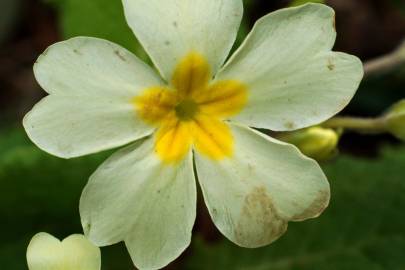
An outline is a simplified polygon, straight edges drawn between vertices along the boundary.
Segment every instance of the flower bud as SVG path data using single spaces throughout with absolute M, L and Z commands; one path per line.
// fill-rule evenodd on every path
M 387 130 L 396 137 L 402 140 L 405 140 L 405 99 L 404 99 L 393 105 L 385 116 L 386 126 Z
M 327 128 L 317 127 L 312 127 L 300 130 L 285 134 L 280 137 L 281 140 L 295 145 L 300 149 L 302 153 L 308 156 L 317 160 L 325 160 L 330 158 L 335 155 L 337 151 L 337 147 L 339 139 L 339 134 L 335 130 Z

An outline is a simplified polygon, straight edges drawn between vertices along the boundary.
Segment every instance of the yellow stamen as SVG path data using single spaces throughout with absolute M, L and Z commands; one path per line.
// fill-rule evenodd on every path
M 210 84 L 211 76 L 210 66 L 203 56 L 193 52 L 180 61 L 173 75 L 170 87 L 153 87 L 145 90 L 141 95 L 134 98 L 133 103 L 141 118 L 145 121 L 158 127 L 155 137 L 155 151 L 162 161 L 169 164 L 180 161 L 189 152 L 192 145 L 200 153 L 214 160 L 218 160 L 232 156 L 234 140 L 230 129 L 223 119 L 231 116 L 241 111 L 247 101 L 247 87 L 237 80 L 217 81 Z

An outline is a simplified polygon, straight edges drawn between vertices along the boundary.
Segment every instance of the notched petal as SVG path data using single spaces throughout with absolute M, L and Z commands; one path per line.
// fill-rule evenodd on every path
M 235 232 L 235 239 L 238 244 L 244 247 L 254 248 L 264 246 L 278 239 L 287 229 L 287 221 L 281 218 L 277 212 L 272 199 L 267 192 L 266 187 L 262 186 L 253 189 L 245 198 L 239 219 L 236 225 Z

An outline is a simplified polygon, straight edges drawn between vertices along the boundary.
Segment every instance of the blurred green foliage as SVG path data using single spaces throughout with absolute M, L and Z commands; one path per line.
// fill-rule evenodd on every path
M 313 3 L 323 3 L 324 5 L 325 1 L 326 0 L 293 0 L 290 4 L 290 6 L 297 6 L 312 2 Z
M 405 2 L 402 0 L 392 0 L 392 2 L 396 5 L 400 12 L 403 12 L 401 13 L 405 14 Z
M 0 183 L 1 187 L 0 204 L 1 221 L 0 226 L 3 233 L 0 238 L 0 269 L 18 270 L 26 268 L 25 254 L 26 248 L 31 238 L 36 232 L 45 231 L 50 233 L 61 239 L 73 233 L 82 233 L 78 208 L 78 204 L 81 192 L 90 175 L 109 154 L 109 152 L 78 159 L 64 160 L 51 156 L 43 152 L 30 142 L 22 129 L 2 129 L 0 133 Z M 123 245 L 103 249 L 103 260 L 105 269 L 131 269 L 132 264 Z
M 125 19 L 121 0 L 43 0 L 52 4 L 57 8 L 59 15 L 59 21 L 62 33 L 65 38 L 70 38 L 76 36 L 88 36 L 106 39 L 117 43 L 133 52 L 143 60 L 148 61 L 148 56 L 138 42 L 127 24 Z
M 18 15 L 21 9 L 21 0 L 2 0 L 0 3 L 0 8 L 1 6 L 0 13 L 0 44 L 3 43 L 10 34 L 11 34 L 13 26 L 18 19 Z
M 197 233 L 185 261 L 178 262 L 179 269 L 237 269 L 258 270 L 263 269 L 284 270 L 297 269 L 338 270 L 369 269 L 373 270 L 388 269 L 393 270 L 405 269 L 405 219 L 403 213 L 405 206 L 405 183 L 404 178 L 405 148 L 398 147 L 384 150 L 379 159 L 369 160 L 341 155 L 335 162 L 323 165 L 332 187 L 332 198 L 330 206 L 320 218 L 300 223 L 291 223 L 287 234 L 275 243 L 267 247 L 253 250 L 240 248 L 223 239 L 218 243 L 206 243 Z M 23 130 L 19 128 L 0 130 L 0 182 L 1 186 L 0 209 L 2 220 L 0 227 L 2 231 L 0 246 L 1 269 L 16 270 L 25 268 L 25 251 L 31 236 L 40 231 L 46 231 L 62 239 L 73 233 L 80 233 L 81 229 L 78 211 L 78 203 L 81 192 L 89 176 L 96 168 L 111 152 L 107 152 L 78 159 L 66 160 L 53 157 L 41 151 L 28 140 Z M 102 249 L 104 270 L 133 269 L 129 256 L 122 244 Z

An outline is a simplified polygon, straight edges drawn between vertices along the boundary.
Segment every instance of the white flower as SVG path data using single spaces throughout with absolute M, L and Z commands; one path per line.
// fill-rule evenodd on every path
M 243 44 L 229 60 L 223 65 L 232 46 L 242 17 L 242 0 L 123 0 L 127 21 L 153 61 L 161 76 L 126 50 L 108 41 L 84 37 L 75 38 L 50 46 L 34 66 L 35 75 L 41 86 L 49 93 L 24 119 L 24 126 L 30 138 L 42 149 L 56 156 L 70 158 L 93 153 L 134 142 L 109 158 L 91 177 L 82 195 L 80 209 L 85 234 L 97 245 L 102 246 L 124 241 L 136 266 L 147 269 L 161 268 L 176 258 L 189 245 L 196 212 L 196 188 L 193 161 L 207 207 L 216 226 L 229 239 L 242 247 L 259 247 L 273 242 L 285 232 L 289 221 L 298 221 L 318 216 L 328 204 L 330 195 L 329 184 L 317 163 L 301 154 L 295 147 L 266 136 L 248 127 L 285 131 L 303 128 L 322 122 L 340 111 L 352 98 L 363 76 L 362 64 L 355 56 L 330 51 L 335 41 L 334 11 L 325 5 L 313 4 L 276 11 L 259 20 Z
M 82 235 L 72 235 L 62 241 L 60 241 L 51 235 L 43 232 L 35 235 L 30 242 L 27 251 L 27 261 L 29 270 L 100 270 L 101 264 L 101 260 L 100 249 L 91 243 Z

